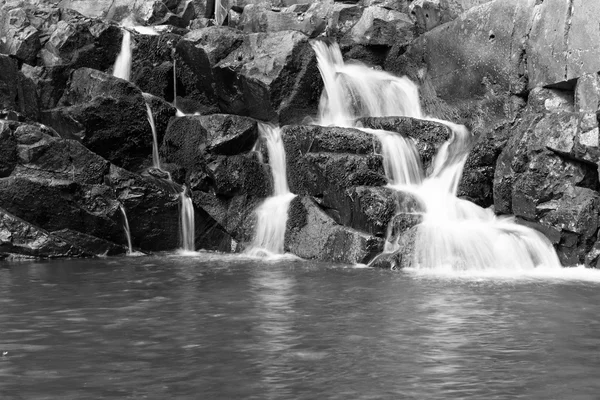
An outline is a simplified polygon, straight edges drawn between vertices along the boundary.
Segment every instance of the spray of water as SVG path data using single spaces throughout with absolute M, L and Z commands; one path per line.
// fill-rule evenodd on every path
M 274 190 L 273 196 L 266 199 L 256 210 L 256 230 L 254 239 L 246 253 L 253 256 L 269 256 L 275 254 L 282 254 L 284 250 L 284 241 L 289 205 L 295 195 L 290 193 L 287 181 L 286 164 L 286 158 L 280 128 L 268 124 L 260 123 L 259 129 L 266 142 L 272 174 Z
M 337 44 L 329 45 L 321 41 L 313 43 L 324 84 L 319 116 L 321 125 L 353 126 L 358 117 L 403 116 L 429 120 L 443 124 L 453 132 L 451 138 L 438 149 L 430 175 L 426 176 L 420 163 L 417 151 L 412 140 L 391 132 L 381 130 L 363 129 L 378 138 L 381 144 L 385 171 L 390 187 L 411 193 L 421 201 L 424 210 L 423 219 L 417 230 L 412 266 L 419 269 L 485 270 L 494 269 L 528 270 L 535 267 L 558 268 L 560 264 L 551 243 L 541 234 L 531 229 L 515 224 L 511 218 L 498 218 L 490 211 L 456 197 L 459 183 L 472 141 L 472 136 L 465 127 L 446 121 L 425 117 L 421 111 L 417 85 L 405 77 L 399 78 L 384 72 L 374 70 L 360 64 L 345 64 Z M 398 244 L 387 242 L 386 249 L 391 251 L 398 250 Z

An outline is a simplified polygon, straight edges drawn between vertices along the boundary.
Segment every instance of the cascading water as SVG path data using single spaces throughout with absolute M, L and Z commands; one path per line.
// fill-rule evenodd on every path
M 274 191 L 273 195 L 265 200 L 255 211 L 257 219 L 255 237 L 246 253 L 255 256 L 262 256 L 274 254 L 282 254 L 284 250 L 284 239 L 289 205 L 295 195 L 290 193 L 287 181 L 286 168 L 286 157 L 283 145 L 280 128 L 262 123 L 258 125 L 260 133 L 266 141 L 273 180 Z
M 187 193 L 187 191 L 184 186 L 184 190 L 180 193 L 181 205 L 181 210 L 180 214 L 181 218 L 180 225 L 181 223 L 181 232 L 182 250 L 188 252 L 195 252 L 195 233 L 194 210 L 192 200 Z
M 132 255 L 134 253 L 133 250 L 130 229 L 126 212 L 124 207 L 121 203 L 119 206 L 123 219 L 123 224 L 124 232 L 125 232 L 128 245 L 128 255 Z
M 130 79 L 132 60 L 131 38 L 131 34 L 128 29 L 123 29 L 123 34 L 121 48 L 120 52 L 115 62 L 113 70 L 113 76 L 129 81 Z
M 321 125 L 354 126 L 358 117 L 401 116 L 431 120 L 448 126 L 452 131 L 452 138 L 441 146 L 433 162 L 433 169 L 429 176 L 425 176 L 412 140 L 404 138 L 396 133 L 379 130 L 362 129 L 375 135 L 381 143 L 385 171 L 389 186 L 397 190 L 411 193 L 418 198 L 424 207 L 423 220 L 417 229 L 412 265 L 417 268 L 488 269 L 530 269 L 535 267 L 556 268 L 561 266 L 552 245 L 538 232 L 515 223 L 509 218 L 498 218 L 490 211 L 455 196 L 472 139 L 465 127 L 445 121 L 424 117 L 421 111 L 417 86 L 407 78 L 399 78 L 384 72 L 373 70 L 361 64 L 345 64 L 337 44 L 329 45 L 320 41 L 313 43 L 324 84 L 319 116 Z M 394 243 L 388 243 L 385 250 L 395 250 Z

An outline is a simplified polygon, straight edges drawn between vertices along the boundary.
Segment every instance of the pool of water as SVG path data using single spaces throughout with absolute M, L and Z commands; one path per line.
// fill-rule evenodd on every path
M 94 398 L 177 399 L 598 399 L 600 395 L 600 271 L 573 270 L 531 274 L 464 274 L 374 270 L 290 260 L 269 262 L 206 254 L 188 256 L 172 255 L 27 263 L 0 263 L 0 399 L 90 399 Z

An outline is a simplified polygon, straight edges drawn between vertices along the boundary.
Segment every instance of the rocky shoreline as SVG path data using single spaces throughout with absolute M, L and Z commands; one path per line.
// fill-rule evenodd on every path
M 581 0 L 416 0 L 340 2 L 307 0 L 229 1 L 226 26 L 216 26 L 214 16 L 203 1 L 0 0 L 0 259 L 78 257 L 121 254 L 127 251 L 120 205 L 126 209 L 134 248 L 147 252 L 179 248 L 179 193 L 187 187 L 195 207 L 195 248 L 238 253 L 252 240 L 256 223 L 254 211 L 274 190 L 264 140 L 259 134 L 259 121 L 281 125 L 290 190 L 297 195 L 290 205 L 284 249 L 303 258 L 346 263 L 368 263 L 381 253 L 391 219 L 398 236 L 420 223 L 414 201 L 386 188 L 386 180 L 380 148 L 370 135 L 353 128 L 313 126 L 323 85 L 311 43 L 315 40 L 338 41 L 346 60 L 355 60 L 398 75 L 406 75 L 418 84 L 425 114 L 467 125 L 476 138 L 459 185 L 459 196 L 543 233 L 553 243 L 563 265 L 600 266 L 599 215 L 600 200 L 598 108 L 600 97 L 600 32 L 594 17 L 600 15 L 600 6 Z M 404 117 L 372 117 L 359 120 L 362 127 L 394 131 L 414 140 L 425 169 L 436 151 L 451 135 L 443 124 Z M 111 75 L 125 29 L 131 32 L 133 53 L 130 82 Z M 173 179 L 167 182 L 152 166 L 153 133 L 148 120 L 146 103 L 152 110 L 163 168 Z M 399 261 L 379 260 L 386 267 Z M 134 26 L 152 26 L 152 32 Z M 135 23 L 123 26 L 126 17 Z

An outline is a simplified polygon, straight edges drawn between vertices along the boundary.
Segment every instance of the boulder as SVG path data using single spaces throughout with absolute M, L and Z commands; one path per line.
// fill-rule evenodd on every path
M 315 55 L 311 48 L 306 35 L 295 31 L 283 31 L 271 33 L 255 33 L 244 36 L 243 44 L 218 63 L 213 70 L 216 82 L 216 90 L 221 110 L 231 114 L 246 115 L 260 120 L 269 121 L 279 120 L 280 125 L 301 120 L 307 116 L 316 114 L 322 83 L 317 68 Z
M 337 224 L 308 197 L 304 196 L 297 196 L 291 203 L 289 208 L 285 239 L 285 250 L 305 259 L 335 262 L 350 264 L 367 263 L 383 249 L 383 240 L 341 225 Z
M 271 178 L 269 169 L 259 162 L 254 153 L 248 155 L 220 156 L 208 166 L 212 171 L 213 181 L 213 185 L 212 189 L 216 195 L 228 197 L 234 197 L 238 195 L 248 195 L 252 197 L 266 198 L 273 192 Z
M 30 24 L 27 12 L 22 8 L 12 8 L 10 4 L 0 7 L 0 39 L 0 53 L 14 56 L 19 61 L 33 65 L 35 65 L 37 59 L 38 53 L 41 48 L 40 35 L 40 31 Z
M 83 250 L 72 243 L 33 225 L 11 214 L 0 208 L 0 260 L 6 259 L 11 260 L 27 258 L 44 258 L 75 257 L 87 255 Z
M 53 236 L 57 237 L 82 249 L 89 255 L 100 256 L 112 256 L 126 253 L 128 249 L 126 246 L 117 244 L 103 239 L 80 232 L 69 229 L 62 229 L 62 230 L 50 232 Z
M 153 138 L 147 112 L 146 103 L 141 91 L 131 83 L 98 71 L 83 67 L 72 74 L 69 87 L 62 98 L 59 107 L 42 112 L 42 121 L 57 130 L 62 137 L 78 140 L 89 149 L 118 166 L 135 171 L 142 169 L 152 153 Z M 155 113 L 154 118 L 157 127 L 165 126 L 168 119 L 175 114 L 175 110 L 171 108 L 167 111 Z M 162 132 L 158 132 L 158 136 L 162 137 Z

